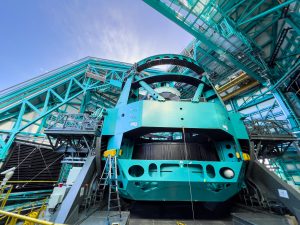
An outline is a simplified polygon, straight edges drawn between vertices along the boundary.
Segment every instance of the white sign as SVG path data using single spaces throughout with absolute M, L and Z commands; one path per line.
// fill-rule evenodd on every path
M 135 127 L 139 126 L 138 125 L 138 123 L 136 122 L 132 122 L 131 121 L 130 126 Z
M 280 197 L 289 199 L 288 192 L 286 190 L 282 189 L 278 189 L 278 192 Z
M 81 187 L 80 192 L 80 197 L 84 195 L 84 187 Z

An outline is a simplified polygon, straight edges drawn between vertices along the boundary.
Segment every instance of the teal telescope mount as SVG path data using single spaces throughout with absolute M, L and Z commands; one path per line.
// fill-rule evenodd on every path
M 107 143 L 106 150 L 114 151 L 118 158 L 118 189 L 121 196 L 128 199 L 147 201 L 187 201 L 222 202 L 227 200 L 239 192 L 244 182 L 244 171 L 249 149 L 249 137 L 240 115 L 234 112 L 228 112 L 220 97 L 213 86 L 205 75 L 203 70 L 193 59 L 180 55 L 172 55 L 168 54 L 149 57 L 135 64 L 128 72 L 124 80 L 121 94 L 115 108 L 108 109 L 104 119 L 102 134 L 102 140 Z M 153 74 L 147 72 L 148 68 L 167 64 L 173 65 L 172 72 L 164 72 Z

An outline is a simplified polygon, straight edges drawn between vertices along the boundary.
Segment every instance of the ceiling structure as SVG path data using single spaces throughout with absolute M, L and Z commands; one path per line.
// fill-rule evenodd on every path
M 249 117 L 259 114 L 259 118 L 264 119 L 273 115 L 272 119 L 288 119 L 293 129 L 298 130 L 300 125 L 299 120 L 299 109 L 290 102 L 297 101 L 300 93 L 299 87 L 300 45 L 300 2 L 295 0 L 279 1 L 265 0 L 255 1 L 238 0 L 234 1 L 218 0 L 143 0 L 149 5 L 193 35 L 195 39 L 183 50 L 182 54 L 192 57 L 203 67 L 230 110 L 235 109 Z M 170 70 L 176 72 L 182 68 L 173 66 Z M 297 96 L 293 95 L 286 92 L 294 92 Z

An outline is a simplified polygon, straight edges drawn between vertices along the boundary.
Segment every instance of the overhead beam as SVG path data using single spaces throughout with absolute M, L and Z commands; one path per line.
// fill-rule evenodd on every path
M 258 81 L 254 81 L 245 86 L 240 88 L 233 92 L 223 97 L 222 96 L 223 101 L 226 101 L 236 96 L 249 90 L 254 87 L 259 85 L 259 82 Z
M 253 17 L 247 20 L 243 20 L 237 24 L 239 25 L 237 26 L 240 26 L 247 23 L 251 22 L 265 16 L 278 10 L 294 2 L 296 0 L 290 0 L 288 1 L 287 1 L 276 6 L 268 10 Z
M 194 29 L 186 23 L 181 20 L 180 19 L 176 13 L 162 2 L 158 0 L 144 0 L 144 2 L 145 2 L 152 7 L 183 28 L 194 36 L 199 40 L 205 44 L 208 48 L 213 50 L 217 52 L 218 54 L 223 55 L 232 62 L 235 66 L 244 71 L 250 76 L 261 83 L 264 84 L 266 83 L 266 79 L 262 77 L 257 73 L 249 68 L 239 61 L 238 60 L 237 58 L 227 51 L 219 46 L 218 46 L 209 39 L 202 33 L 201 32 Z
M 241 75 L 232 80 L 228 82 L 224 85 L 218 88 L 217 89 L 218 93 L 221 93 L 229 89 L 246 80 L 250 78 L 249 77 L 247 74 L 243 73 Z

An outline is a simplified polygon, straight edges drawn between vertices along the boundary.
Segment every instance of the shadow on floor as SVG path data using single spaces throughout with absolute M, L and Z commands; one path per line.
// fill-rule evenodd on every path
M 184 219 L 189 220 L 193 219 L 193 215 L 192 206 L 191 202 L 132 202 L 129 208 L 131 218 L 135 218 L 152 219 Z M 220 203 L 216 204 L 212 203 L 193 203 L 194 215 L 195 219 L 204 219 L 208 220 L 210 219 L 214 220 L 219 219 L 226 220 L 230 221 L 231 219 L 230 212 L 231 214 L 231 203 L 228 202 L 224 203 Z

